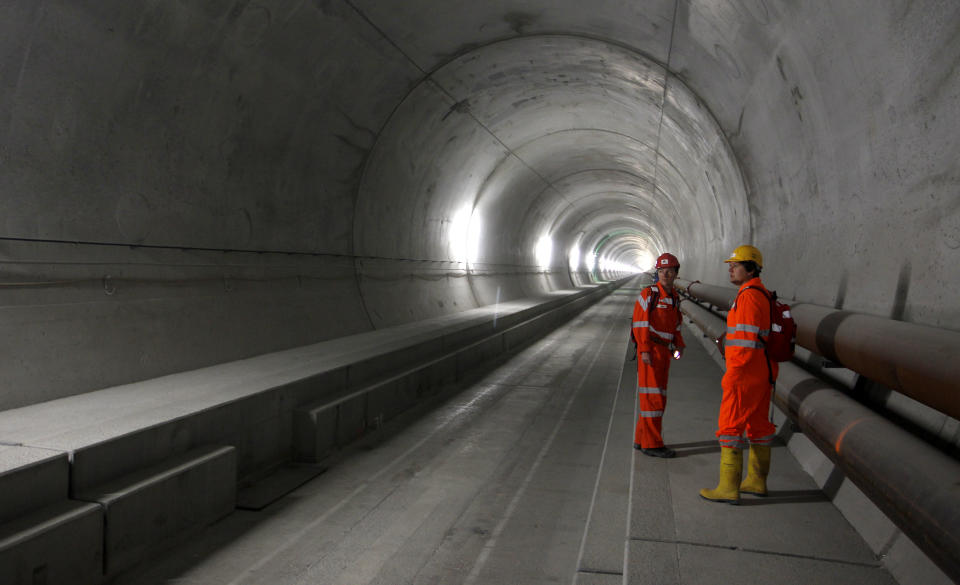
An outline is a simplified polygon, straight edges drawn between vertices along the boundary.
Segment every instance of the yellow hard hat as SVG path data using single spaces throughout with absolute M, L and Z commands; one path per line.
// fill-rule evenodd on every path
M 751 261 L 756 263 L 758 267 L 762 268 L 763 264 L 762 254 L 756 247 L 749 245 L 741 245 L 736 248 L 730 257 L 724 261 L 728 263 L 733 262 L 740 262 Z

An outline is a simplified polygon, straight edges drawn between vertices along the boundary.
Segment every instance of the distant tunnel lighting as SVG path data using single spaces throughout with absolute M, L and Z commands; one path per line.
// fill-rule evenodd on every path
M 615 273 L 637 273 L 643 270 L 633 264 L 629 264 L 604 258 L 602 258 L 599 263 L 601 271 Z
M 469 264 L 474 264 L 478 261 L 481 242 L 482 228 L 482 221 L 478 211 L 474 210 L 471 216 L 467 231 L 467 250 L 466 259 Z
M 549 268 L 552 258 L 552 249 L 553 245 L 552 240 L 549 235 L 543 235 L 538 241 L 535 247 L 534 253 L 538 265 L 543 268 Z
M 449 223 L 448 242 L 451 258 L 456 261 L 470 264 L 475 263 L 478 257 L 481 239 L 481 221 L 478 213 L 472 209 L 470 205 L 465 205 L 456 212 Z
M 654 267 L 655 259 L 653 254 L 648 251 L 644 251 L 639 253 L 635 261 L 635 271 L 640 272 L 649 270 Z
M 591 251 L 589 251 L 584 254 L 584 260 L 585 268 L 589 271 L 594 271 L 597 267 L 597 254 Z
M 576 272 L 579 268 L 581 256 L 580 257 L 581 252 L 578 244 L 574 244 L 571 248 L 569 254 L 569 264 L 571 272 Z

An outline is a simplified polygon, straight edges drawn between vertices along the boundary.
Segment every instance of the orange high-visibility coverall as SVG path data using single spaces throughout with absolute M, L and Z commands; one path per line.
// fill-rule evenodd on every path
M 769 419 L 769 412 L 772 388 L 771 380 L 775 381 L 778 374 L 778 363 L 768 361 L 761 338 L 769 335 L 770 325 L 770 302 L 763 292 L 746 288 L 753 287 L 767 291 L 759 278 L 755 277 L 740 286 L 737 299 L 728 314 L 724 348 L 726 371 L 722 379 L 723 394 L 719 414 L 717 437 L 722 447 L 741 448 L 745 446 L 743 438 L 745 432 L 751 444 L 770 445 L 777 428 Z
M 685 347 L 680 330 L 681 316 L 678 297 L 668 294 L 659 283 L 642 290 L 634 306 L 632 334 L 637 343 L 638 381 L 638 416 L 635 428 L 634 443 L 645 449 L 663 447 L 662 430 L 662 418 L 666 403 L 667 380 L 673 349 Z M 640 355 L 648 351 L 651 359 L 650 366 L 644 363 Z M 659 292 L 656 307 L 650 306 L 655 289 Z

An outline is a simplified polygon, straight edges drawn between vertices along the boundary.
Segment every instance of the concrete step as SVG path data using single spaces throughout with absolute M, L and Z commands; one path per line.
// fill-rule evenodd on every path
M 62 500 L 0 524 L 0 583 L 7 585 L 35 585 L 39 584 L 76 585 L 94 585 L 101 582 L 103 577 L 103 511 L 97 504 Z
M 102 507 L 105 521 L 104 538 L 104 573 L 109 578 L 228 514 L 233 511 L 236 499 L 236 448 L 229 446 L 209 446 L 200 448 L 170 459 L 162 464 L 144 469 L 75 495 L 76 499 L 98 504 Z
M 40 508 L 65 500 L 68 496 L 69 470 L 68 454 L 64 452 L 16 445 L 0 445 L 0 524 Z

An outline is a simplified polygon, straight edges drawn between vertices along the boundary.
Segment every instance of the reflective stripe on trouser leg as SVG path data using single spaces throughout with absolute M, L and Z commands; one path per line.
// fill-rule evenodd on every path
M 662 419 L 666 402 L 666 397 L 663 392 L 649 393 L 638 393 L 638 414 L 634 442 L 646 449 L 663 447 L 662 433 Z
M 775 436 L 774 433 L 766 436 L 754 438 L 755 437 L 748 437 L 749 443 L 752 445 L 764 445 L 768 446 L 771 445 Z
M 638 357 L 637 400 L 637 417 L 634 436 L 634 443 L 644 448 L 654 448 L 663 446 L 662 433 L 662 417 L 666 402 L 666 387 L 671 358 L 665 347 L 655 344 L 650 350 L 651 364 L 645 364 Z
M 746 444 L 742 436 L 724 435 L 718 435 L 718 441 L 722 447 L 735 448 L 743 448 Z

